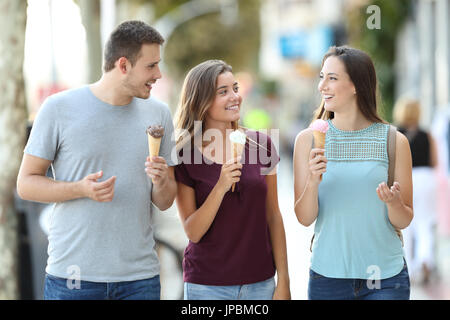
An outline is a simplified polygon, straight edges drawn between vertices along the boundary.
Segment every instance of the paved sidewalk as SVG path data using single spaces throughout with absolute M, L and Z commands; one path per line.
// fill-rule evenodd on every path
M 436 240 L 436 268 L 437 274 L 433 274 L 429 283 L 425 285 L 414 283 L 411 286 L 411 299 L 416 300 L 450 300 L 450 236 L 437 235 Z

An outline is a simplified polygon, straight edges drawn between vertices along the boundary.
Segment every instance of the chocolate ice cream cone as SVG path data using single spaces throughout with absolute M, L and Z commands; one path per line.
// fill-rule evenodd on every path
M 158 138 L 153 137 L 149 134 L 147 132 L 149 151 L 149 156 L 151 157 L 160 155 L 159 154 L 160 146 L 161 142 L 161 138 L 160 137 Z
M 147 128 L 146 132 L 148 139 L 150 162 L 153 156 L 158 156 L 160 148 L 161 140 L 164 134 L 164 129 L 162 126 L 158 125 L 152 125 Z

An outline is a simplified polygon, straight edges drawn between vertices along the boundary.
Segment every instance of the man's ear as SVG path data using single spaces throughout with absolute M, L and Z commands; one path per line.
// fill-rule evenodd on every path
M 126 74 L 129 68 L 128 65 L 129 63 L 127 58 L 123 57 L 120 57 L 116 62 L 116 66 L 118 69 L 122 74 Z

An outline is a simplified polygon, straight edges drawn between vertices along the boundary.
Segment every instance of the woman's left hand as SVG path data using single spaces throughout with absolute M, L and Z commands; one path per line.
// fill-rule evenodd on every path
M 400 185 L 398 182 L 394 182 L 392 187 L 390 189 L 385 182 L 381 182 L 383 183 L 380 183 L 376 190 L 378 197 L 384 202 L 389 205 L 398 204 L 402 204 L 403 202 L 400 191 Z
M 291 297 L 289 284 L 284 283 L 283 281 L 279 281 L 276 286 L 273 296 L 273 300 L 291 300 Z

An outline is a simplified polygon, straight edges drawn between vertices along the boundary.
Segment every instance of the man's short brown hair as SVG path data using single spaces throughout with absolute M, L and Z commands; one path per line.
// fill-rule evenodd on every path
M 133 21 L 126 21 L 117 26 L 110 36 L 105 47 L 103 71 L 107 72 L 113 69 L 115 63 L 119 58 L 124 57 L 128 59 L 133 67 L 137 59 L 140 51 L 143 44 L 151 44 L 155 43 L 161 45 L 163 44 L 164 39 L 158 31 L 144 22 L 132 20 Z

